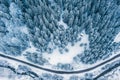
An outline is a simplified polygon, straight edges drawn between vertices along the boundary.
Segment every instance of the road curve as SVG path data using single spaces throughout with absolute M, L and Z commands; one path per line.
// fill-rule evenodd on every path
M 28 62 L 17 59 L 9 56 L 8 55 L 0 54 L 0 56 L 6 58 L 17 61 L 18 62 L 20 62 L 28 65 L 42 70 L 54 73 L 61 74 L 74 74 L 86 72 L 96 68 L 102 65 L 103 65 L 108 62 L 115 59 L 120 57 L 120 54 L 118 54 L 115 56 L 99 64 L 97 64 L 97 65 L 86 69 L 74 71 L 62 71 L 54 70 L 46 68 L 41 67 Z
M 98 75 L 94 78 L 93 79 L 93 80 L 97 80 L 97 79 L 111 71 L 116 68 L 120 66 L 120 60 L 119 62 L 112 66 L 110 66 L 110 68 L 104 71 Z

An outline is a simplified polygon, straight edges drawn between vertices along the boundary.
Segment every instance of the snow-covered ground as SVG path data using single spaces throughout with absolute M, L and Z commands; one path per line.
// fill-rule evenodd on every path
M 81 41 L 80 41 L 74 44 L 76 45 L 72 46 L 70 45 L 72 44 L 69 44 L 65 47 L 70 51 L 66 52 L 63 52 L 63 54 L 60 53 L 58 49 L 56 49 L 52 52 L 54 53 L 48 54 L 50 53 L 43 53 L 43 56 L 44 58 L 49 60 L 50 64 L 55 65 L 57 65 L 57 63 L 61 63 L 66 64 L 64 63 L 69 63 L 73 62 L 73 57 L 74 57 L 78 54 L 84 53 L 83 52 L 85 48 L 83 47 L 85 46 L 80 46 L 81 43 L 85 43 L 89 44 L 88 38 L 88 34 L 87 36 L 85 33 L 80 35 L 82 35 L 82 37 Z
M 94 64 L 90 65 L 86 65 L 81 63 L 78 64 L 74 63 L 73 58 L 75 56 L 78 54 L 82 54 L 82 53 L 84 50 L 84 46 L 80 46 L 81 43 L 87 43 L 88 46 L 86 47 L 89 48 L 88 34 L 87 36 L 84 31 L 80 34 L 81 39 L 82 40 L 78 42 L 73 46 L 70 45 L 72 44 L 67 44 L 69 45 L 65 47 L 69 49 L 69 51 L 67 52 L 63 52 L 65 53 L 61 54 L 58 49 L 54 50 L 53 53 L 49 54 L 50 53 L 43 53 L 43 58 L 47 59 L 48 60 L 50 64 L 46 64 L 42 66 L 31 62 L 26 59 L 24 55 L 27 51 L 30 52 L 37 52 L 37 48 L 34 47 L 30 41 L 30 47 L 29 47 L 24 51 L 22 52 L 22 56 L 18 56 L 14 57 L 17 58 L 17 59 L 25 61 L 33 64 L 39 66 L 46 68 L 53 69 L 57 69 L 53 67 L 58 64 L 56 63 L 60 63 L 64 64 L 68 63 L 72 64 L 75 70 L 80 70 L 89 68 L 101 63 L 105 61 L 103 60 L 100 60 Z M 120 51 L 116 51 L 118 52 L 112 52 L 112 54 L 109 58 L 105 59 L 106 61 L 107 60 L 118 54 L 119 54 Z M 3 54 L 5 53 L 0 53 Z M 11 55 L 10 57 L 12 57 Z
M 65 23 L 63 22 L 63 18 L 62 17 L 63 13 L 62 11 L 60 18 L 60 22 L 59 20 L 57 24 L 60 25 L 61 25 L 65 28 L 63 29 L 67 29 L 69 26 Z
M 114 42 L 118 42 L 116 43 L 120 42 L 120 31 L 116 36 L 114 40 Z
M 70 74 L 56 74 L 64 77 L 64 80 L 69 80 L 70 77 L 74 75 L 77 76 L 79 76 L 80 77 L 85 75 L 85 73 L 94 73 L 94 76 L 96 76 L 100 74 L 103 70 L 101 68 L 105 66 L 107 64 L 104 65 L 103 65 L 92 70 L 84 73 Z M 46 73 L 46 71 L 38 69 L 28 65 L 14 61 L 15 60 L 12 60 L 0 57 L 0 60 L 5 60 L 9 62 L 11 66 L 12 65 L 16 70 L 19 64 L 20 65 L 24 65 L 28 67 L 28 68 L 32 68 L 30 69 L 40 75 L 43 73 Z M 0 79 L 5 80 L 30 80 L 30 77 L 28 76 L 21 76 L 23 77 L 16 76 L 12 78 L 11 79 L 6 77 L 7 76 L 9 76 L 9 74 L 4 75 L 6 76 L 0 76 Z M 114 78 L 109 77 L 111 78 L 108 79 L 112 80 L 113 79 L 120 80 L 116 78 L 119 78 L 119 73 L 117 70 L 118 75 L 117 73 L 117 77 L 116 75 L 113 75 Z M 113 62 L 119 60 L 120 58 L 117 58 L 107 63 L 108 64 Z M 55 73 L 48 72 L 47 73 L 53 74 Z M 9 73 L 9 71 L 6 72 Z

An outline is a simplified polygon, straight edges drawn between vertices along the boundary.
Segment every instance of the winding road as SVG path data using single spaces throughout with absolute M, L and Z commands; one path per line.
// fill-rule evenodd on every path
M 8 55 L 0 54 L 0 57 L 6 58 L 19 62 L 23 63 L 36 68 L 46 71 L 59 74 L 74 74 L 86 72 L 96 68 L 102 65 L 104 65 L 104 64 L 117 58 L 120 58 L 120 54 L 118 54 L 111 58 L 99 64 L 97 64 L 97 65 L 86 69 L 74 71 L 61 71 L 49 69 L 38 66 L 28 62 L 17 59 L 9 56 Z M 119 66 L 120 66 L 120 65 L 119 64 Z

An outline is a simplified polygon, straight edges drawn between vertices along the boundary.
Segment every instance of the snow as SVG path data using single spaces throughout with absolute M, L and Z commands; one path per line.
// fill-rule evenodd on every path
M 19 8 L 15 3 L 11 3 L 9 8 L 10 12 L 10 15 L 11 13 L 12 17 L 16 17 L 18 14 L 22 14 L 20 9 Z
M 82 53 L 84 51 L 84 47 L 82 47 L 81 48 L 80 43 L 89 43 L 88 39 L 88 35 L 84 34 L 82 34 L 82 40 L 78 42 L 73 46 L 70 45 L 72 44 L 69 44 L 65 47 L 70 50 L 68 52 L 64 52 L 63 54 L 60 53 L 58 49 L 55 49 L 52 54 L 44 53 L 43 56 L 44 58 L 49 59 L 50 64 L 55 65 L 58 63 L 63 63 L 63 64 L 67 63 L 71 63 L 73 61 L 73 57 L 77 55 L 78 54 Z
M 68 27 L 68 25 L 66 23 L 65 24 L 61 18 L 59 22 L 58 20 L 58 25 L 60 25 L 64 26 L 65 29 L 69 28 Z
M 28 29 L 26 25 L 22 26 L 20 26 L 19 29 L 20 31 L 28 35 L 29 35 Z
M 116 36 L 114 40 L 114 42 L 118 42 L 116 43 L 120 42 L 120 31 Z
M 38 69 L 28 65 L 21 63 L 20 63 L 16 61 L 4 58 L 0 57 L 0 60 L 6 60 L 12 65 L 16 68 L 14 69 L 17 69 L 18 65 L 25 65 L 31 68 L 33 70 L 31 71 L 37 72 L 37 74 L 41 75 L 41 74 L 46 72 L 46 71 Z M 90 71 L 87 72 L 91 73 L 91 72 L 96 74 L 93 76 L 95 76 L 102 72 L 101 68 L 106 65 L 106 64 L 103 65 L 98 67 Z M 18 77 L 14 77 L 16 78 L 11 80 L 15 80 L 28 80 L 31 78 L 28 76 L 24 76 L 18 79 Z M 58 74 L 65 77 L 64 78 L 65 80 L 69 80 L 69 77 L 73 75 L 74 74 L 66 74 L 62 75 L 64 74 Z M 119 60 L 120 58 L 117 58 L 113 60 L 107 63 L 107 64 L 113 62 Z M 1 77 L 0 75 L 0 79 L 5 80 L 9 80 L 11 79 L 9 79 L 5 77 Z M 85 73 L 81 73 L 83 74 L 76 74 L 74 75 L 81 77 L 79 76 L 84 76 Z M 85 67 L 87 66 L 83 65 L 81 66 Z M 117 75 L 116 78 L 118 78 Z M 50 73 L 49 71 L 48 73 Z M 53 74 L 52 72 L 51 74 Z M 115 56 L 115 55 L 114 54 L 114 56 Z M 89 65 L 89 67 L 90 67 L 90 66 Z M 114 77 L 115 77 L 115 76 L 114 75 Z
M 58 25 L 62 25 L 66 30 L 68 27 L 68 26 L 65 22 L 64 24 L 62 17 L 63 13 L 62 12 L 60 19 L 60 21 L 58 21 Z
M 1 80 L 11 80 L 8 78 L 4 77 L 0 77 Z
M 29 42 L 29 46 L 26 50 L 21 53 L 24 54 L 27 52 L 29 52 L 33 53 L 37 51 L 37 48 L 32 45 L 32 42 Z

